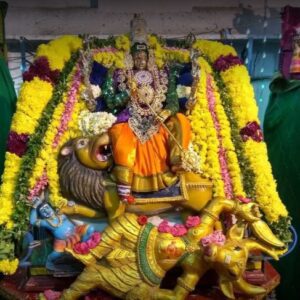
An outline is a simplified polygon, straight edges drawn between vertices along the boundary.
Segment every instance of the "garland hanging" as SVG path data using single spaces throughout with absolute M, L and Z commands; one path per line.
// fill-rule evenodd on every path
M 11 274 L 15 272 L 18 262 L 14 257 L 14 240 L 19 239 L 28 225 L 29 207 L 27 202 L 48 186 L 52 205 L 56 207 L 62 207 L 67 201 L 60 193 L 57 169 L 57 157 L 60 146 L 68 140 L 80 135 L 78 124 L 79 113 L 85 109 L 85 103 L 79 99 L 83 89 L 82 76 L 78 61 L 78 51 L 82 46 L 82 40 L 77 37 L 66 36 L 39 47 L 36 61 L 24 76 L 25 82 L 21 89 L 16 113 L 13 118 L 0 195 L 0 272 Z M 237 57 L 234 48 L 216 42 L 198 40 L 193 44 L 194 49 L 200 50 L 203 56 L 197 59 L 202 72 L 196 85 L 196 104 L 189 117 L 192 127 L 194 148 L 201 158 L 201 167 L 205 175 L 213 179 L 214 196 L 227 197 L 250 198 L 259 204 L 267 219 L 281 233 L 288 223 L 287 212 L 276 191 L 276 186 L 267 157 L 266 148 L 258 125 L 257 110 L 248 73 Z M 108 68 L 123 68 L 125 55 L 130 49 L 130 41 L 127 35 L 101 40 L 94 38 L 90 40 L 93 60 Z M 168 47 L 159 41 L 157 37 L 151 35 L 148 39 L 149 46 L 154 55 L 159 68 L 176 61 L 183 64 L 190 62 L 190 54 L 188 50 L 174 47 Z M 170 94 L 176 101 L 178 96 Z

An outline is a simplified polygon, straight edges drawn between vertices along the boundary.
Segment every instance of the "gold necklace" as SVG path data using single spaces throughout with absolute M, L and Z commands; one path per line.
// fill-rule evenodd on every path
M 58 223 L 56 224 L 52 222 L 55 220 L 55 217 L 50 218 L 52 219 L 48 218 L 47 221 L 51 226 L 56 228 L 61 226 L 62 224 L 62 216 L 56 216 L 58 220 Z M 53 221 L 50 220 L 53 219 Z

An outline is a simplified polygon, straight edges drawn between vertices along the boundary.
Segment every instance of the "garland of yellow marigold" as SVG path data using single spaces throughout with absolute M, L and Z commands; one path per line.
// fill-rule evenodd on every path
M 255 175 L 255 187 L 253 187 L 256 195 L 256 200 L 259 204 L 269 222 L 277 222 L 280 217 L 286 217 L 288 213 L 284 205 L 280 199 L 276 189 L 276 185 L 268 159 L 265 142 L 257 142 L 249 138 L 243 145 L 248 160 Z M 259 123 L 258 116 L 258 110 L 250 80 L 246 67 L 242 65 L 231 66 L 228 70 L 220 73 L 223 80 L 229 92 L 232 102 L 233 109 L 238 126 L 240 130 L 246 126 L 248 122 L 255 122 Z M 215 62 L 219 57 L 229 55 L 237 56 L 235 51 L 232 47 L 216 42 L 204 41 L 200 40 L 194 44 L 194 48 L 199 50 L 211 60 L 211 62 Z
M 207 78 L 210 68 L 207 62 L 202 57 L 198 60 L 202 71 L 197 87 L 196 92 L 197 102 L 190 116 L 189 116 L 193 133 L 193 142 L 195 149 L 199 154 L 201 158 L 201 168 L 205 175 L 213 180 L 213 194 L 217 197 L 225 197 L 224 188 L 224 183 L 221 176 L 221 170 L 218 155 L 218 149 L 219 143 L 211 115 L 208 110 L 208 104 L 206 95 L 207 83 Z
M 276 188 L 276 184 L 272 174 L 271 166 L 268 160 L 266 144 L 263 142 L 258 143 L 251 139 L 244 142 L 244 148 L 248 159 L 255 174 L 256 184 L 255 189 L 257 201 L 264 212 L 269 222 L 277 222 L 280 216 L 287 216 L 288 212 L 280 199 Z M 245 66 L 235 66 L 221 73 L 222 78 L 227 86 L 235 107 L 239 107 L 239 111 L 236 110 L 235 116 L 240 129 L 246 126 L 248 122 L 253 121 L 259 123 L 258 116 L 258 111 L 255 100 L 253 89 L 250 83 L 250 78 L 246 69 Z
M 2 253 L 0 263 L 0 272 L 7 274 L 13 274 L 18 266 L 18 260 L 14 258 L 14 246 L 12 240 L 20 236 L 19 228 L 14 222 L 12 217 L 15 209 L 15 203 L 14 196 L 17 186 L 17 180 L 22 166 L 23 158 L 13 153 L 6 152 L 5 169 L 2 177 L 3 181 L 0 191 L 0 219 L 1 233 L 0 253 Z M 17 111 L 14 116 L 12 122 L 11 131 L 19 135 L 33 135 L 39 127 L 39 121 L 41 120 L 42 114 L 52 96 L 53 91 L 53 87 L 50 82 L 34 77 L 32 81 L 23 83 L 17 104 Z M 47 58 L 52 70 L 62 70 L 65 64 L 71 57 L 71 53 L 78 49 L 82 43 L 80 38 L 70 36 L 66 36 L 50 42 L 48 45 L 41 45 L 37 52 L 36 58 L 43 56 Z M 43 168 L 43 163 L 37 161 L 35 173 L 39 173 Z M 34 184 L 31 178 L 30 185 Z M 18 202 L 17 207 L 22 203 Z
M 220 133 L 222 144 L 224 148 L 225 152 L 225 157 L 226 159 L 232 187 L 233 196 L 245 197 L 245 195 L 242 184 L 241 179 L 241 172 L 236 153 L 234 146 L 231 139 L 231 133 L 230 124 L 226 115 L 224 111 L 224 108 L 221 103 L 220 94 L 218 90 L 215 82 L 212 76 L 212 71 L 210 68 L 210 74 L 209 74 L 211 82 L 213 94 L 216 101 L 216 113 L 220 126 Z
M 80 88 L 76 96 L 76 102 L 72 111 L 72 116 L 68 123 L 68 129 L 64 131 L 58 143 L 54 145 L 53 142 L 54 141 L 60 126 L 61 120 L 64 116 L 64 112 L 67 101 L 68 100 L 67 93 L 64 94 L 62 102 L 57 106 L 53 114 L 52 120 L 46 133 L 43 143 L 42 149 L 37 157 L 35 167 L 32 176 L 29 181 L 31 190 L 34 188 L 38 180 L 42 177 L 44 172 L 46 173 L 49 182 L 50 202 L 55 207 L 61 207 L 67 203 L 67 200 L 61 196 L 59 188 L 59 178 L 57 172 L 57 161 L 59 148 L 68 140 L 79 136 L 80 132 L 78 126 L 78 116 L 81 110 L 84 109 L 85 105 L 82 101 L 78 101 L 81 93 L 82 88 Z M 68 85 L 68 91 L 72 82 L 72 78 L 77 70 L 74 70 L 70 76 L 70 81 Z M 74 68 L 78 70 L 78 67 Z
M 204 58 L 200 58 L 199 63 L 201 70 L 201 75 L 196 90 L 197 102 L 190 116 L 189 116 L 193 130 L 193 142 L 195 150 L 198 152 L 201 158 L 201 166 L 204 174 L 212 179 L 214 188 L 213 187 L 214 196 L 225 197 L 226 195 L 224 183 L 224 179 L 222 177 L 221 164 L 219 154 L 219 150 L 222 146 L 225 150 L 227 166 L 231 181 L 233 195 L 243 197 L 245 196 L 241 181 L 241 173 L 234 147 L 231 138 L 231 134 L 229 122 L 224 111 L 217 88 L 212 76 L 212 70 L 209 64 Z M 209 109 L 209 101 L 207 97 L 207 93 L 208 88 L 212 89 L 213 95 L 215 102 L 215 108 L 216 116 L 220 125 L 219 138 L 215 126 L 214 121 L 211 113 Z
M 33 81 L 24 83 L 21 89 L 17 104 L 17 111 L 13 118 L 12 123 L 11 130 L 21 134 L 32 134 L 37 126 L 39 117 L 45 106 L 51 97 L 53 88 L 50 83 L 49 83 L 36 78 Z M 5 169 L 2 177 L 3 181 L 0 191 L 0 225 L 2 225 L 1 235 L 5 235 L 6 230 L 7 232 L 13 231 L 14 227 L 14 223 L 11 218 L 14 208 L 14 192 L 16 188 L 16 181 L 20 168 L 22 158 L 12 153 L 7 152 L 5 160 Z M 2 242 L 4 244 L 0 249 L 3 248 L 4 252 L 8 253 L 8 259 L 0 260 L 0 272 L 7 274 L 13 274 L 18 266 L 18 260 L 13 258 L 12 253 L 14 250 L 14 245 L 3 239 Z

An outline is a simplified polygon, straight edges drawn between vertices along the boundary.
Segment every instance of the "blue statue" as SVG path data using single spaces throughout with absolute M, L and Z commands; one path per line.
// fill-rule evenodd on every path
M 94 226 L 85 224 L 83 225 L 77 225 L 72 222 L 66 215 L 62 214 L 58 214 L 51 206 L 48 202 L 43 202 L 40 198 L 36 198 L 33 202 L 33 207 L 30 214 L 30 224 L 39 227 L 43 227 L 47 229 L 51 232 L 55 239 L 54 240 L 53 251 L 48 255 L 46 263 L 46 268 L 50 270 L 56 270 L 54 263 L 54 261 L 61 257 L 65 252 L 65 247 L 73 247 L 76 243 L 88 241 L 92 236 L 95 231 Z

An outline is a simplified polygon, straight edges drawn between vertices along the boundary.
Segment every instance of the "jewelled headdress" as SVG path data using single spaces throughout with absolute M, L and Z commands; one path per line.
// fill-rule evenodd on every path
M 135 14 L 133 18 L 130 23 L 131 33 L 131 38 L 132 44 L 138 43 L 139 44 L 143 44 L 147 45 L 147 24 L 145 20 L 145 19 L 142 18 L 140 14 Z
M 130 27 L 131 32 L 130 33 L 132 46 L 131 49 L 131 53 L 134 54 L 140 51 L 145 51 L 148 55 L 147 35 L 147 25 L 146 20 L 142 18 L 140 14 L 135 14 L 133 19 L 131 20 L 130 25 L 131 29 Z

